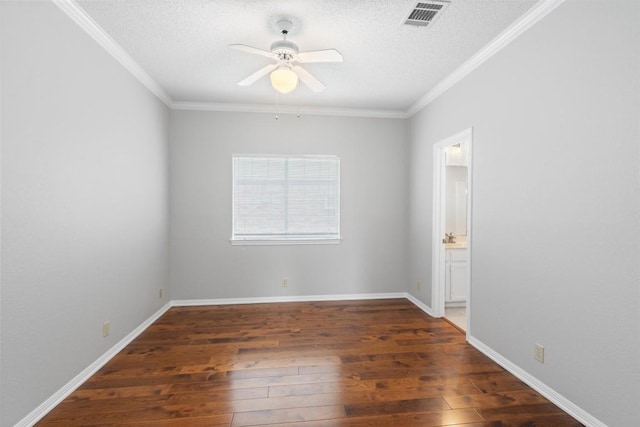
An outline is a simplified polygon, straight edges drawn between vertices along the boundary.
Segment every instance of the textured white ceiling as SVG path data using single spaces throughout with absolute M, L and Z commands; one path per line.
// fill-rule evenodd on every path
M 291 94 L 278 96 L 280 105 L 298 105 L 315 107 L 405 111 L 433 87 L 488 43 L 535 4 L 537 0 L 454 0 L 431 27 L 404 26 L 404 21 L 417 2 L 413 0 L 93 0 L 76 0 L 77 4 L 139 64 L 175 101 L 224 104 L 275 104 L 276 96 L 266 77 L 248 87 L 239 87 L 237 82 L 270 62 L 268 58 L 228 49 L 228 44 L 244 44 L 268 50 L 271 43 L 280 38 L 275 22 L 283 17 L 292 20 L 295 26 L 288 37 L 303 51 L 334 48 L 343 53 L 344 63 L 306 64 L 306 68 L 328 87 L 323 93 L 314 93 L 302 84 Z

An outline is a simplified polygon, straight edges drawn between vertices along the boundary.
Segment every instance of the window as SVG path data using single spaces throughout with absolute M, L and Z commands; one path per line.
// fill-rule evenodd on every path
M 303 243 L 338 243 L 340 238 L 340 202 L 339 183 L 340 165 L 338 156 L 287 156 L 233 155 L 233 218 L 232 243 L 240 244 Z

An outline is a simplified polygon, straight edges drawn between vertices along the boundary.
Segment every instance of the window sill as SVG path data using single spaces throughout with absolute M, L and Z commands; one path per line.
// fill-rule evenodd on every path
M 333 238 L 329 239 L 230 239 L 231 245 L 235 245 L 242 246 L 240 245 L 253 246 L 276 245 L 327 245 L 340 244 L 342 239 L 340 238 Z

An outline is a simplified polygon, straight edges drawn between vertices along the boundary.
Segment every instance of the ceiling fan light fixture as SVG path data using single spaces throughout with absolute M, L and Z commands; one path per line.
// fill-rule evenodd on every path
M 288 67 L 284 66 L 280 66 L 270 74 L 270 80 L 273 88 L 277 91 L 283 94 L 289 93 L 294 90 L 297 86 L 298 82 L 298 78 L 297 74 Z

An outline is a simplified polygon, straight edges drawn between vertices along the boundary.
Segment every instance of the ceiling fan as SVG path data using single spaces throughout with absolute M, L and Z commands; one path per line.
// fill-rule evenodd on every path
M 287 40 L 287 36 L 293 25 L 290 20 L 281 20 L 277 22 L 284 40 L 275 41 L 271 46 L 269 51 L 241 44 L 231 44 L 229 48 L 250 53 L 261 55 L 275 60 L 275 63 L 267 65 L 239 82 L 239 86 L 248 86 L 269 73 L 271 82 L 274 89 L 281 93 L 288 93 L 294 90 L 300 80 L 314 92 L 322 92 L 326 86 L 299 64 L 305 63 L 334 62 L 343 62 L 343 56 L 335 49 L 328 49 L 304 52 L 299 52 L 297 45 Z

